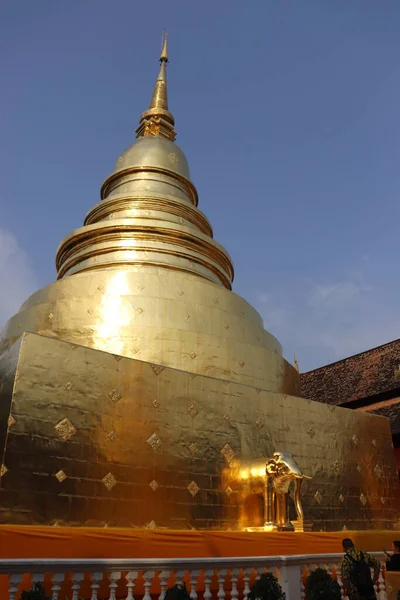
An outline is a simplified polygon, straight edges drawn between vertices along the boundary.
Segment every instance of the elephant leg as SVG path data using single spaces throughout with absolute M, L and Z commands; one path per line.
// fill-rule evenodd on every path
M 296 478 L 294 482 L 294 502 L 298 520 L 303 520 L 304 516 L 303 511 L 300 494 L 301 490 L 302 480 L 302 478 Z
M 274 505 L 275 501 L 275 495 L 272 484 L 270 478 L 267 478 L 265 485 L 265 497 L 264 495 L 265 502 L 264 523 L 264 527 L 273 527 L 275 519 L 275 509 Z

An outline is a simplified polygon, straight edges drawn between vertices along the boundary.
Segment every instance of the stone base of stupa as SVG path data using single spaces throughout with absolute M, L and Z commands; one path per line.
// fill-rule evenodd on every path
M 2 356 L 0 368 L 4 375 L 0 401 L 0 452 L 3 457 L 0 486 L 0 523 L 16 525 L 45 525 L 121 527 L 146 530 L 145 537 L 153 530 L 196 530 L 241 532 L 248 527 L 260 527 L 264 523 L 262 490 L 243 481 L 239 472 L 255 460 L 267 459 L 276 451 L 291 452 L 305 475 L 313 478 L 304 482 L 301 493 L 305 520 L 312 524 L 313 531 L 370 530 L 394 529 L 398 514 L 398 489 L 389 424 L 386 419 L 231 382 L 164 367 L 33 334 L 26 333 Z M 100 529 L 106 537 L 110 529 Z M 274 539 L 283 540 L 279 532 Z

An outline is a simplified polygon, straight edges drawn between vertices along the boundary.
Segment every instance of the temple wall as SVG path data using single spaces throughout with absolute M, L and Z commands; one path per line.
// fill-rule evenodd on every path
M 167 368 L 28 333 L 0 361 L 4 389 L 0 409 L 2 427 L 8 430 L 4 445 L 2 476 L 0 482 L 0 519 L 1 523 L 88 526 L 92 525 L 178 529 L 240 529 L 245 525 L 259 525 L 263 515 L 255 493 L 230 477 L 232 464 L 247 465 L 257 459 L 270 457 L 274 451 L 291 452 L 305 475 L 313 478 L 303 484 L 302 495 L 305 520 L 311 522 L 313 530 L 337 531 L 343 529 L 394 529 L 399 513 L 399 489 L 388 421 L 384 418 L 222 380 Z M 14 373 L 10 363 L 18 365 L 13 388 Z

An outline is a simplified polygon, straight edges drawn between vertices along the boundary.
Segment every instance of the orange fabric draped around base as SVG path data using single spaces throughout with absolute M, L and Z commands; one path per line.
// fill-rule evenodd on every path
M 110 528 L 79 528 L 0 525 L 0 558 L 132 558 L 185 558 L 294 555 L 299 554 L 326 554 L 342 552 L 341 542 L 344 537 L 351 537 L 357 548 L 369 551 L 381 551 L 385 548 L 390 548 L 392 540 L 400 538 L 399 532 L 391 531 L 323 532 L 228 532 L 206 531 L 163 531 Z M 6 576 L 0 576 L 0 598 L 7 597 L 8 582 Z

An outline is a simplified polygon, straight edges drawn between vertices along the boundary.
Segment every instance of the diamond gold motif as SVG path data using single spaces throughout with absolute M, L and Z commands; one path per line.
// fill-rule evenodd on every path
M 193 373 L 189 373 L 190 377 L 193 379 L 197 377 L 197 374 Z
M 366 496 L 362 493 L 361 492 L 360 499 L 361 503 L 365 506 L 367 502 L 367 500 Z
M 68 392 L 72 390 L 73 388 L 72 382 L 68 381 L 65 386 L 65 390 Z
M 336 406 L 334 405 L 329 404 L 327 405 L 330 412 L 332 413 L 336 410 Z
M 385 504 L 386 500 L 383 496 L 380 498 L 381 503 L 384 504 Z
M 136 313 L 139 314 L 143 313 L 143 309 L 139 307 L 139 308 L 136 309 Z
M 232 491 L 231 487 L 228 486 L 225 490 L 225 491 L 228 496 L 229 498 L 230 496 L 233 492 L 233 489 Z
M 8 470 L 5 464 L 3 463 L 0 467 L 0 478 L 4 476 L 8 471 Z
M 196 482 L 194 481 L 192 481 L 188 486 L 187 488 L 189 492 L 192 496 L 193 498 L 196 496 L 200 489 Z
M 152 369 L 156 376 L 158 376 L 165 368 L 164 366 L 152 364 L 150 365 Z
M 314 496 L 314 498 L 318 504 L 320 504 L 322 500 L 322 496 L 319 491 L 317 491 Z
M 124 357 L 117 355 L 113 355 L 114 359 L 118 362 Z
M 158 400 L 159 399 L 154 399 L 152 402 L 153 407 L 157 409 L 158 407 L 159 409 L 160 403 Z
M 342 473 L 343 467 L 341 463 L 337 460 L 336 459 L 332 466 L 334 471 L 337 475 L 340 475 Z
M 192 360 L 196 358 L 197 356 L 198 355 L 194 352 L 191 352 L 190 355 L 189 355 Z
M 228 413 L 225 413 L 223 417 L 226 422 L 228 423 L 232 420 L 231 419 Z
M 168 155 L 168 157 L 172 163 L 176 163 L 180 160 L 175 152 L 170 152 Z
M 256 423 L 257 427 L 261 430 L 263 428 L 265 424 L 262 418 L 260 416 L 256 421 Z
M 90 307 L 87 311 L 89 315 L 92 315 L 94 311 L 94 309 Z
M 345 499 L 343 495 L 341 494 L 340 493 L 339 499 L 341 503 L 343 503 Z
M 159 436 L 155 433 L 153 433 L 147 440 L 147 442 L 149 445 L 155 452 L 161 448 L 162 444 L 162 442 Z
M 361 473 L 362 469 L 361 465 L 359 464 L 358 463 L 357 467 L 356 467 L 358 472 Z
M 194 442 L 189 445 L 189 450 L 193 453 L 195 453 L 197 449 L 196 445 Z
M 108 395 L 112 402 L 115 404 L 122 399 L 122 396 L 120 392 L 114 388 L 114 389 L 111 390 Z
M 63 470 L 59 470 L 55 475 L 55 476 L 60 483 L 62 483 L 67 477 L 67 476 Z
M 189 320 L 190 319 L 190 315 L 189 314 L 185 314 L 184 317 L 185 320 Z
M 115 433 L 113 430 L 109 432 L 108 437 L 111 440 L 109 441 L 114 441 L 116 436 L 115 437 Z
M 108 473 L 102 480 L 102 481 L 105 486 L 109 491 L 116 485 L 117 481 L 114 476 L 110 473 Z
M 184 291 L 182 289 L 178 289 L 177 291 L 178 295 L 182 296 L 183 294 L 184 296 Z
M 284 428 L 284 430 L 286 433 L 290 432 L 290 426 L 288 425 L 287 424 Z
M 224 328 L 227 329 L 229 329 L 230 326 L 229 325 L 226 321 L 224 324 Z
M 62 440 L 63 439 L 65 441 L 69 439 L 76 433 L 76 429 L 75 428 L 69 420 L 68 418 L 65 418 L 62 420 L 57 424 L 54 427 L 56 431 Z
M 383 471 L 381 467 L 377 464 L 374 469 L 374 471 L 379 479 L 382 477 L 383 473 Z
M 359 440 L 355 434 L 354 434 L 352 438 L 351 437 L 354 446 L 357 447 L 359 443 Z
M 234 452 L 230 445 L 227 442 L 221 450 L 221 453 L 227 463 L 230 463 L 234 456 Z
M 54 314 L 53 313 L 49 313 L 48 317 L 51 321 L 54 317 Z
M 8 421 L 8 427 L 12 427 L 16 422 L 15 418 L 11 415 L 10 414 Z
M 313 438 L 316 434 L 315 430 L 312 428 L 314 427 L 310 427 L 307 432 L 311 438 L 312 440 Z
M 376 440 L 374 439 L 373 438 L 372 442 L 371 442 L 374 447 L 376 447 L 377 443 L 376 445 Z
M 239 366 L 243 368 L 245 366 L 245 362 L 242 360 L 238 362 Z
M 216 298 L 213 299 L 214 304 L 218 304 L 219 302 L 220 301 Z
M 193 403 L 188 407 L 187 411 L 189 415 L 193 418 L 198 414 L 198 411 L 195 405 Z
M 149 484 L 151 488 L 153 491 L 154 492 L 158 489 L 159 485 L 156 480 L 153 479 L 150 483 L 151 484 Z

